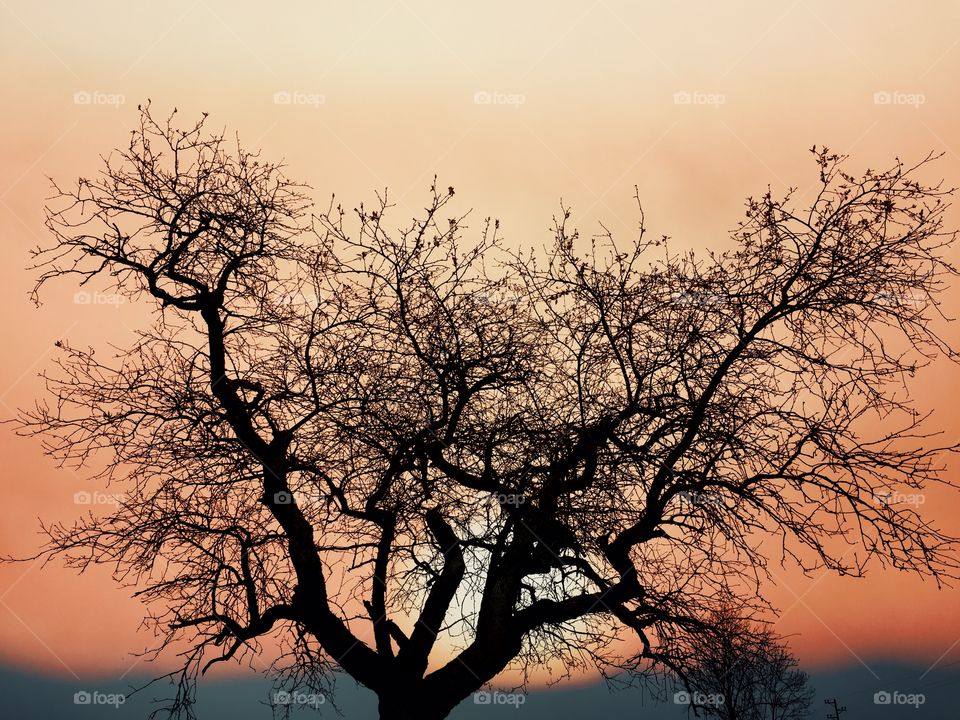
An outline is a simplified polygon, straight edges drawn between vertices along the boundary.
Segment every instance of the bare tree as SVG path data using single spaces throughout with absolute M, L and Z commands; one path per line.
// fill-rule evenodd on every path
M 686 691 L 682 692 L 683 698 L 689 702 L 692 713 L 725 720 L 801 720 L 808 717 L 814 693 L 806 673 L 799 669 L 797 660 L 790 653 L 783 640 L 768 627 L 753 624 L 738 617 L 731 609 L 721 608 L 711 617 L 710 630 L 691 637 L 689 651 L 694 660 L 686 670 Z
M 843 712 L 847 711 L 846 706 L 840 706 L 835 698 L 825 699 L 825 704 L 830 705 L 833 709 L 831 714 L 827 716 L 829 720 L 840 720 Z
M 809 209 L 796 210 L 791 196 L 750 198 L 731 253 L 679 256 L 640 229 L 634 240 L 579 239 L 566 209 L 556 220 L 554 244 L 542 251 L 509 252 L 489 220 L 464 244 L 465 216 L 446 217 L 454 190 L 433 189 L 421 217 L 394 226 L 387 192 L 350 212 L 335 204 L 312 217 L 306 189 L 286 179 L 283 169 L 203 126 L 155 120 L 146 108 L 127 148 L 108 158 L 100 175 L 58 192 L 47 213 L 53 244 L 37 251 L 38 288 L 67 275 L 153 307 L 155 322 L 116 358 L 63 343 L 59 367 L 47 377 L 53 399 L 22 415 L 23 432 L 42 433 L 53 456 L 79 466 L 106 452 L 104 476 L 122 485 L 126 500 L 109 516 L 49 527 L 45 555 L 65 556 L 76 568 L 106 562 L 150 604 L 160 650 L 177 640 L 189 644 L 173 713 L 189 714 L 192 680 L 211 663 L 261 651 L 264 636 L 278 637 L 286 649 L 274 665 L 289 682 L 323 687 L 331 669 L 341 669 L 377 694 L 382 718 L 440 718 L 506 669 L 548 665 L 563 672 L 589 664 L 620 676 L 689 667 L 680 639 L 710 630 L 710 614 L 739 595 L 756 596 L 768 564 L 791 558 L 803 566 L 859 575 L 869 561 L 948 579 L 955 571 L 952 540 L 908 507 L 876 498 L 941 480 L 941 452 L 903 388 L 920 364 L 954 353 L 936 332 L 937 294 L 954 271 L 942 258 L 953 235 L 943 230 L 946 189 L 922 184 L 903 163 L 856 178 L 842 170 L 842 157 L 814 148 L 820 183 Z M 611 641 L 634 635 L 633 650 Z

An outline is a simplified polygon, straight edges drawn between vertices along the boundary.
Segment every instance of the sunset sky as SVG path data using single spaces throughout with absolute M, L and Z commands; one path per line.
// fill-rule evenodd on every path
M 677 248 L 724 249 L 747 196 L 796 187 L 797 205 L 807 202 L 818 173 L 808 149 L 816 143 L 850 155 L 853 172 L 944 152 L 931 173 L 960 186 L 960 2 L 939 0 L 916 4 L 888 0 L 850 1 L 635 3 L 608 0 L 535 4 L 492 2 L 470 8 L 453 3 L 397 2 L 244 4 L 213 0 L 153 4 L 0 1 L 0 159 L 0 308 L 0 420 L 43 396 L 38 372 L 52 367 L 56 339 L 81 347 L 124 343 L 144 316 L 137 307 L 77 303 L 69 281 L 50 287 L 39 310 L 30 303 L 29 249 L 46 242 L 42 211 L 51 177 L 65 183 L 98 171 L 99 155 L 125 143 L 137 119 L 136 105 L 150 99 L 159 116 L 176 107 L 186 120 L 207 112 L 213 127 L 225 127 L 270 159 L 285 159 L 290 175 L 309 184 L 319 205 L 334 193 L 349 208 L 388 186 L 398 222 L 422 208 L 433 176 L 457 189 L 455 210 L 473 210 L 471 228 L 495 215 L 511 247 L 546 246 L 561 197 L 584 235 L 594 234 L 602 221 L 615 235 L 634 235 L 639 217 L 632 197 L 637 186 L 650 233 L 671 235 Z M 767 590 L 781 613 L 776 626 L 807 666 L 865 665 L 882 656 L 941 666 L 960 661 L 959 591 L 879 568 L 861 581 L 822 575 L 806 578 L 788 566 Z M 102 571 L 78 576 L 58 563 L 0 565 L 0 663 L 69 676 L 126 674 L 150 638 L 137 632 L 143 608 Z M 38 440 L 18 438 L 9 425 L 0 425 L 0 554 L 22 556 L 37 549 L 39 521 L 70 519 L 90 508 L 74 502 L 76 492 L 113 492 L 44 457 Z M 935 410 L 930 427 L 944 429 L 944 442 L 955 442 L 960 431 L 960 368 L 942 362 L 923 371 L 912 388 L 920 409 Z M 960 535 L 960 493 L 930 489 L 922 512 L 953 535 Z M 960 307 L 960 287 L 943 298 L 947 312 Z M 944 330 L 960 348 L 960 324 Z M 956 208 L 947 220 L 960 227 Z

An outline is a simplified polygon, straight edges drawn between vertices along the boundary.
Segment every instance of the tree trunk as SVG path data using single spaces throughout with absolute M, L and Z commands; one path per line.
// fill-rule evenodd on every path
M 443 720 L 448 716 L 448 712 L 439 708 L 427 698 L 417 697 L 416 692 L 411 692 L 404 697 L 380 698 L 378 705 L 379 720 Z

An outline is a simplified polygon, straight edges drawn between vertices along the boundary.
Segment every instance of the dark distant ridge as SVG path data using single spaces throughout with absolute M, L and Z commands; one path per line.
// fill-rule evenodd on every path
M 841 720 L 960 720 L 960 662 L 945 662 L 930 671 L 926 665 L 887 660 L 869 661 L 869 668 L 858 664 L 810 673 L 817 692 L 811 720 L 827 717 L 826 697 L 837 697 L 848 709 Z M 80 680 L 53 678 L 0 665 L 0 717 L 22 720 L 143 720 L 155 706 L 150 700 L 164 696 L 169 687 L 160 683 L 114 707 L 111 696 L 128 692 L 131 686 L 145 683 L 146 675 L 109 683 L 101 679 Z M 592 720 L 681 720 L 689 717 L 683 706 L 653 703 L 649 696 L 637 690 L 612 691 L 602 683 L 540 690 L 529 693 L 519 705 L 515 698 L 499 696 L 487 704 L 467 701 L 453 713 L 451 720 L 484 720 L 507 718 L 518 720 L 563 720 L 583 717 Z M 271 683 L 260 677 L 203 681 L 198 690 L 197 714 L 201 720 L 269 720 L 272 714 L 266 703 L 271 693 Z M 319 713 L 303 710 L 292 712 L 291 718 L 345 718 L 349 720 L 376 720 L 374 696 L 344 677 L 338 684 L 336 703 L 343 715 L 339 715 L 329 702 L 322 703 Z M 74 704 L 75 693 L 100 693 L 87 704 Z M 890 704 L 874 704 L 874 695 L 885 692 L 890 694 Z

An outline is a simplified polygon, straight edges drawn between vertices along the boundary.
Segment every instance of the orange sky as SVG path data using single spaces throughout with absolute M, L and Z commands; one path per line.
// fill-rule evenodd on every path
M 41 213 L 49 175 L 65 181 L 97 170 L 97 154 L 125 141 L 139 103 L 150 97 L 160 112 L 177 105 L 187 118 L 209 111 L 214 126 L 227 126 L 271 158 L 286 157 L 290 174 L 311 184 L 320 203 L 334 192 L 350 206 L 388 184 L 403 213 L 421 207 L 433 173 L 457 189 L 458 209 L 499 216 L 508 241 L 518 246 L 547 244 L 550 217 L 562 197 L 587 235 L 601 219 L 617 234 L 636 229 L 632 186 L 638 185 L 651 233 L 669 233 L 680 246 L 722 248 L 747 195 L 796 184 L 803 199 L 817 175 L 806 149 L 816 143 L 852 154 L 855 171 L 942 149 L 939 174 L 960 185 L 960 100 L 955 89 L 960 65 L 960 3 L 930 0 L 917 6 L 888 0 L 852 1 L 633 3 L 610 0 L 551 3 L 547 11 L 517 3 L 486 2 L 480 9 L 406 0 L 320 9 L 315 3 L 286 3 L 281 7 L 200 0 L 136 7 L 120 2 L 77 3 L 0 0 L 0 158 L 0 230 L 4 261 L 0 267 L 3 343 L 0 347 L 0 418 L 41 395 L 37 371 L 50 364 L 54 339 L 67 338 L 77 347 L 124 338 L 137 317 L 132 308 L 74 304 L 72 287 L 61 282 L 38 311 L 28 303 L 27 249 L 45 241 Z M 906 576 L 876 573 L 866 580 L 804 579 L 788 568 L 770 594 L 784 612 L 777 629 L 791 635 L 802 662 L 836 664 L 884 654 L 944 663 L 960 657 L 958 595 Z M 60 673 L 124 673 L 147 639 L 135 636 L 141 609 L 100 572 L 78 577 L 55 566 L 0 566 L 0 660 Z M 0 430 L 0 552 L 22 554 L 37 546 L 37 520 L 75 517 L 74 492 L 97 489 L 40 455 L 37 441 L 18 439 L 4 425 Z M 958 368 L 939 366 L 921 375 L 915 394 L 953 441 L 960 425 Z M 931 492 L 923 510 L 960 535 L 960 496 Z M 960 289 L 948 298 L 957 307 Z

